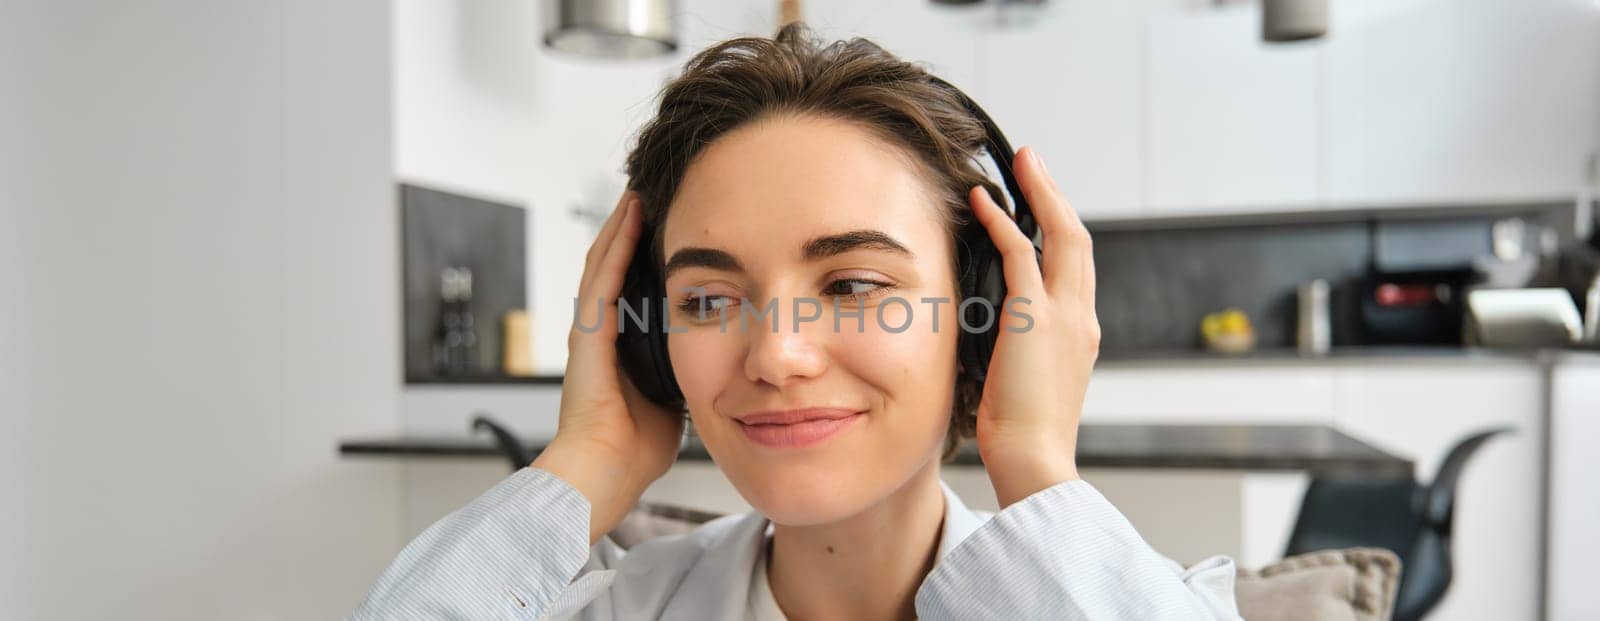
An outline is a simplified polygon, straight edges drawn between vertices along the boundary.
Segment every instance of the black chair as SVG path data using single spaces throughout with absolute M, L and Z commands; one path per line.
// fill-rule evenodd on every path
M 480 412 L 475 415 L 470 425 L 474 431 L 487 430 L 492 434 L 495 440 L 496 447 L 508 461 L 512 472 L 515 472 L 531 463 L 534 456 L 516 436 L 508 429 L 491 419 L 487 414 Z
M 1491 437 L 1513 431 L 1509 428 L 1495 428 L 1474 433 L 1453 446 L 1430 484 L 1405 479 L 1391 480 L 1313 478 L 1307 489 L 1285 555 L 1289 556 L 1321 550 L 1363 546 L 1380 547 L 1393 551 L 1403 562 L 1393 619 L 1397 621 L 1411 621 L 1422 618 L 1443 598 L 1452 578 L 1451 534 L 1457 485 L 1467 460 Z

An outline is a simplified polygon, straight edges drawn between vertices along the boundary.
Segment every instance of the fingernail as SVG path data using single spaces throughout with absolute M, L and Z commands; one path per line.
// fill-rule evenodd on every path
M 1048 174 L 1048 169 L 1044 161 L 1037 151 L 1030 147 L 1029 150 L 1031 156 L 1042 172 Z

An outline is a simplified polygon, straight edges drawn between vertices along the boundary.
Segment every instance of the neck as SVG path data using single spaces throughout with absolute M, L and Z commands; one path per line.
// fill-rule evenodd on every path
M 789 619 L 914 619 L 914 600 L 918 588 L 934 564 L 945 512 L 945 501 L 939 478 L 939 462 L 936 457 L 895 492 L 873 507 L 839 522 L 815 526 L 789 527 L 775 524 L 768 564 L 769 582 L 778 605 Z

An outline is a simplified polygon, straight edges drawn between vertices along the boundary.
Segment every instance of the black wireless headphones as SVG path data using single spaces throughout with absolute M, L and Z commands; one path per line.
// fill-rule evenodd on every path
M 649 251 L 654 232 L 647 226 L 641 232 L 619 296 L 633 309 L 649 308 L 641 323 L 628 316 L 618 316 L 621 327 L 616 346 L 622 368 L 645 397 L 661 405 L 682 411 L 685 399 L 677 383 L 668 354 L 666 325 L 671 306 L 662 302 L 666 295 L 664 283 Z M 965 305 L 964 326 L 989 326 L 986 330 L 961 329 L 958 356 L 963 373 L 981 383 L 1000 334 L 1006 289 L 1000 254 L 982 224 L 974 217 L 958 235 L 959 298 L 954 305 L 973 297 L 989 303 Z M 1012 216 L 1020 230 L 1031 239 L 1037 239 L 1037 224 L 1013 172 L 1014 151 L 1000 129 L 979 105 L 959 89 L 936 76 L 930 76 L 930 81 L 952 92 L 988 134 L 986 148 L 996 165 L 1014 205 Z M 1036 258 L 1042 254 L 1035 241 Z

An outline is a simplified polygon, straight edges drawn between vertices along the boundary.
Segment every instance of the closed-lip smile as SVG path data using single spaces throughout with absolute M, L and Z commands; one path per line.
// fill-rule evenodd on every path
M 817 444 L 857 421 L 865 412 L 842 408 L 805 408 L 790 410 L 773 410 L 753 412 L 735 418 L 747 438 L 756 443 L 771 448 L 799 448 Z

